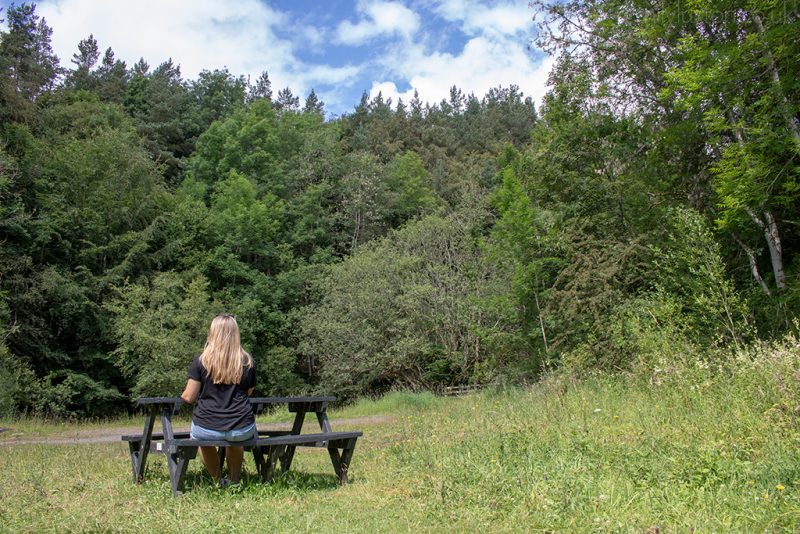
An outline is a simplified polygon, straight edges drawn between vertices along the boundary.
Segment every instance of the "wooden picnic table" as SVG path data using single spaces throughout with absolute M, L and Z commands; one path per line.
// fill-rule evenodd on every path
M 176 432 L 172 424 L 172 416 L 178 413 L 185 402 L 179 397 L 151 397 L 138 399 L 137 404 L 145 410 L 145 419 L 142 434 L 122 436 L 122 440 L 129 443 L 134 483 L 141 483 L 144 477 L 149 452 L 163 453 L 167 456 L 173 493 L 180 495 L 188 460 L 195 458 L 198 446 L 220 446 L 221 460 L 224 460 L 224 446 L 242 446 L 253 453 L 258 470 L 265 482 L 271 480 L 278 460 L 283 471 L 289 471 L 297 446 L 327 447 L 335 471 L 341 483 L 347 483 L 347 472 L 357 437 L 361 437 L 362 432 L 333 432 L 327 414 L 328 403 L 336 401 L 334 396 L 300 396 L 296 397 L 254 397 L 249 399 L 255 415 L 262 414 L 268 405 L 287 404 L 289 412 L 295 414 L 291 430 L 274 430 L 258 431 L 253 439 L 241 442 L 191 440 L 188 431 Z M 301 434 L 306 414 L 312 411 L 316 416 L 321 432 L 313 434 Z M 162 432 L 153 434 L 155 422 L 160 416 Z

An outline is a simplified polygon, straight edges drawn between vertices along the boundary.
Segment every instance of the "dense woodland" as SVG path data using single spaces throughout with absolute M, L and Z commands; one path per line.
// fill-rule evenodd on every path
M 800 300 L 800 7 L 796 1 L 597 1 L 533 2 L 531 13 L 539 23 L 537 45 L 557 58 L 548 95 L 535 104 L 515 87 L 498 87 L 483 95 L 465 94 L 455 86 L 439 104 L 363 97 L 350 114 L 326 120 L 324 104 L 313 91 L 303 99 L 287 88 L 273 92 L 267 71 L 256 81 L 223 70 L 203 71 L 195 80 L 185 80 L 175 62 L 126 64 L 90 35 L 79 43 L 66 70 L 50 48 L 51 29 L 28 3 L 7 8 L 0 44 L 0 410 L 61 417 L 105 415 L 123 411 L 140 395 L 176 395 L 184 383 L 188 364 L 202 346 L 210 317 L 223 311 L 237 315 L 245 344 L 258 362 L 259 396 L 321 391 L 349 399 L 398 387 L 429 388 L 452 384 L 532 381 L 549 369 L 566 368 L 575 374 L 660 367 L 673 358 L 706 360 L 724 349 L 771 339 L 796 329 Z

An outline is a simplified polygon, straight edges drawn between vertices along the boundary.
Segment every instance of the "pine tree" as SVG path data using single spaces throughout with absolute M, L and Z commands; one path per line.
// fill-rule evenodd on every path
M 261 99 L 265 99 L 271 102 L 273 94 L 271 87 L 271 82 L 267 71 L 265 69 L 261 74 L 254 85 L 249 85 L 248 102 L 252 102 Z
M 297 111 L 299 108 L 299 97 L 295 97 L 289 87 L 285 87 L 279 91 L 275 103 L 275 108 L 279 110 L 288 111 Z
M 320 115 L 324 115 L 324 103 L 317 96 L 313 87 L 305 102 L 304 109 L 303 111 L 307 113 L 316 113 Z
M 24 4 L 18 7 L 12 4 L 7 11 L 8 32 L 0 33 L 0 119 L 23 121 L 31 121 L 36 98 L 52 87 L 60 73 L 58 57 L 53 53 L 51 45 L 52 29 L 35 14 L 35 6 Z

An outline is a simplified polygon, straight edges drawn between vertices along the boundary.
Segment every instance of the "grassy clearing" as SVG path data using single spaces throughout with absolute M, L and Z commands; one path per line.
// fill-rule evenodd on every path
M 368 415 L 393 415 L 391 422 L 367 427 L 353 459 L 350 485 L 337 488 L 327 455 L 321 450 L 300 450 L 294 471 L 268 487 L 249 475 L 240 489 L 222 490 L 211 487 L 198 462 L 191 462 L 186 495 L 171 498 L 166 465 L 161 456 L 153 456 L 145 484 L 133 486 L 126 447 L 121 443 L 78 446 L 0 446 L 0 530 L 240 531 L 327 532 L 487 531 L 642 532 L 655 525 L 668 532 L 797 531 L 800 526 L 800 433 L 792 411 L 783 409 L 788 391 L 784 378 L 796 367 L 767 364 L 735 374 L 702 370 L 661 381 L 659 385 L 601 376 L 580 381 L 554 378 L 530 390 L 495 391 L 451 400 L 403 392 L 349 407 L 336 414 L 339 419 Z

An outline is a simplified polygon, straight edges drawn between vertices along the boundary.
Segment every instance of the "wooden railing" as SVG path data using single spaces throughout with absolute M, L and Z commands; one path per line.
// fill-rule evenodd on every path
M 444 396 L 458 396 L 478 392 L 488 387 L 497 386 L 493 383 L 488 384 L 472 384 L 453 386 L 446 386 L 438 388 L 437 393 Z

